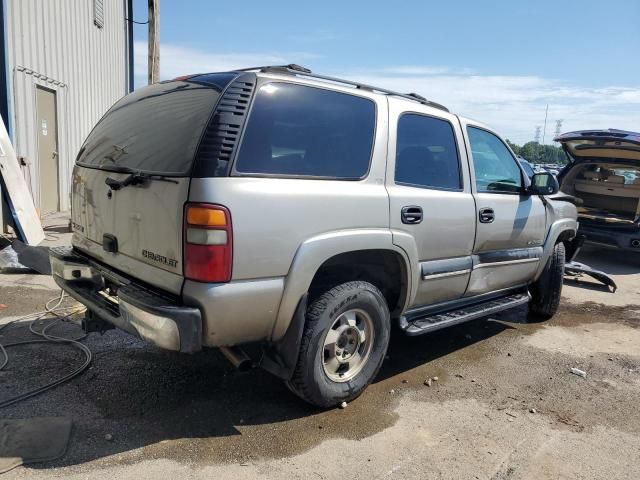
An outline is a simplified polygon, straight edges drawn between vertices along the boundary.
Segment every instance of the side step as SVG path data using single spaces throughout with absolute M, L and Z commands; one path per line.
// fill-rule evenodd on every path
M 530 299 L 529 292 L 513 294 L 447 312 L 434 314 L 412 319 L 404 330 L 407 335 L 412 336 L 420 335 L 461 323 L 490 315 L 528 303 Z

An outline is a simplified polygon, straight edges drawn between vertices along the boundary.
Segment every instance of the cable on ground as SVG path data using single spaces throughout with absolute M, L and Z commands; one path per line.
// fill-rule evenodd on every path
M 8 364 L 10 359 L 6 348 L 32 344 L 45 344 L 50 343 L 69 345 L 81 351 L 84 355 L 84 360 L 80 366 L 71 372 L 41 386 L 5 400 L 0 401 L 0 409 L 38 395 L 72 379 L 79 375 L 88 368 L 92 360 L 92 351 L 80 341 L 86 338 L 86 334 L 73 339 L 51 334 L 49 330 L 61 322 L 69 319 L 72 314 L 82 311 L 76 307 L 60 307 L 65 296 L 61 289 L 60 295 L 47 301 L 44 310 L 18 318 L 0 326 L 0 332 L 18 322 L 30 320 L 29 329 L 31 333 L 42 338 L 39 339 L 26 340 L 9 343 L 0 344 L 0 352 L 3 356 L 0 371 Z M 43 326 L 40 330 L 36 330 L 36 323 L 46 318 L 51 321 Z M 55 302 L 54 306 L 50 305 Z

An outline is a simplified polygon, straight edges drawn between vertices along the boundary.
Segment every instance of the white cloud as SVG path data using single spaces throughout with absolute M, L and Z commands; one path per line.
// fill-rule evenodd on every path
M 640 86 L 625 86 L 617 85 L 595 88 L 534 76 L 481 75 L 471 70 L 441 66 L 419 65 L 404 65 L 382 68 L 375 71 L 325 72 L 402 92 L 415 92 L 446 106 L 453 112 L 476 119 L 492 126 L 502 135 L 517 143 L 524 143 L 533 139 L 536 125 L 543 125 L 545 106 L 549 104 L 546 142 L 551 142 L 556 119 L 564 119 L 563 131 L 597 128 L 615 128 L 640 131 Z M 161 78 L 165 79 L 192 73 L 223 71 L 244 67 L 274 64 L 297 63 L 305 64 L 319 56 L 305 52 L 255 53 L 212 53 L 197 49 L 169 44 L 161 44 Z M 136 86 L 146 84 L 147 64 L 146 42 L 135 42 L 135 66 Z
M 444 66 L 418 66 L 407 65 L 403 66 L 388 67 L 381 70 L 383 73 L 392 75 L 411 76 L 425 76 L 451 74 L 467 74 L 467 75 L 475 73 L 472 69 L 461 69 Z
M 317 58 L 314 54 L 303 52 L 290 52 L 280 54 L 262 53 L 211 53 L 201 50 L 169 44 L 160 44 L 160 76 L 162 80 L 190 74 L 232 70 L 236 68 L 245 68 L 254 66 L 286 64 L 290 63 L 301 62 L 306 59 Z M 144 86 L 147 81 L 147 42 L 137 41 L 134 45 L 134 69 L 136 86 Z
M 357 72 L 348 76 L 362 82 L 402 92 L 413 92 L 418 93 L 433 101 L 446 105 L 452 112 L 476 119 L 492 126 L 502 135 L 517 143 L 524 143 L 533 139 L 536 126 L 544 123 L 545 106 L 550 105 L 545 142 L 551 143 L 556 119 L 563 119 L 563 131 L 597 128 L 616 128 L 639 131 L 640 127 L 640 87 L 614 86 L 592 88 L 534 76 L 504 76 L 455 73 L 455 69 L 447 71 L 446 67 L 406 67 L 381 69 L 382 73 L 368 72 Z

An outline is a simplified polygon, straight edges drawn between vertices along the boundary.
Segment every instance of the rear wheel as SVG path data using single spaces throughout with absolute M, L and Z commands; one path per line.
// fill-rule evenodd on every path
M 322 408 L 332 407 L 355 398 L 365 389 L 378 373 L 387 350 L 390 334 L 390 316 L 385 298 L 375 286 L 367 282 L 355 281 L 337 286 L 326 292 L 311 305 L 307 312 L 305 327 L 301 343 L 299 358 L 293 377 L 288 383 L 288 387 L 301 398 L 309 403 Z
M 564 276 L 565 256 L 565 245 L 560 241 L 555 247 L 540 277 L 530 288 L 532 299 L 530 303 L 530 314 L 535 317 L 545 320 L 551 318 L 556 312 L 559 306 Z

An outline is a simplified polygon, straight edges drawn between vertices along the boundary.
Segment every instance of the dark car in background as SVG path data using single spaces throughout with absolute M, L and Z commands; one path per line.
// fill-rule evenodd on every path
M 602 245 L 640 252 L 640 133 L 613 129 L 606 130 L 587 130 L 564 133 L 553 140 L 561 143 L 571 162 L 558 176 L 562 192 L 580 199 L 582 204 L 578 206 L 579 233 L 583 235 L 586 241 Z

